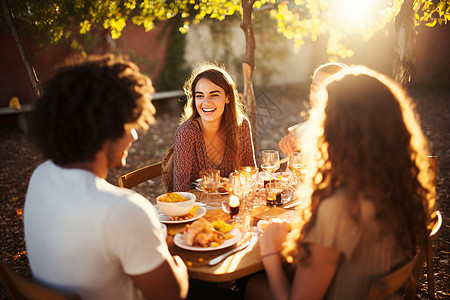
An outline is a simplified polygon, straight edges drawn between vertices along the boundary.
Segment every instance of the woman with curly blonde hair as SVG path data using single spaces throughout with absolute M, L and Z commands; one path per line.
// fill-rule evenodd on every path
M 184 86 L 187 99 L 181 124 L 175 133 L 174 146 L 173 191 L 186 191 L 192 188 L 190 183 L 198 178 L 200 169 L 219 169 L 222 177 L 226 177 L 241 166 L 256 166 L 252 140 L 250 123 L 244 113 L 242 104 L 235 84 L 229 73 L 222 67 L 215 64 L 205 63 L 194 70 Z
M 270 224 L 264 232 L 261 242 L 261 255 L 273 295 L 277 299 L 365 299 L 373 281 L 413 257 L 417 250 L 427 244 L 430 226 L 430 211 L 434 204 L 432 200 L 434 193 L 426 160 L 426 141 L 411 108 L 409 98 L 393 81 L 382 75 L 366 68 L 357 66 L 342 71 L 329 78 L 317 92 L 312 95 L 316 104 L 310 116 L 311 124 L 302 142 L 305 154 L 309 157 L 309 179 L 305 181 L 310 203 L 305 223 L 294 228 L 289 234 L 289 225 L 281 222 Z M 281 266 L 281 258 L 278 254 L 282 249 L 288 258 L 295 258 L 297 268 L 291 285 Z

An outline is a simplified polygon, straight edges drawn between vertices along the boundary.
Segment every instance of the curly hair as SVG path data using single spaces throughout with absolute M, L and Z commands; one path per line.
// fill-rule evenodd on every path
M 317 105 L 311 114 L 311 125 L 304 138 L 305 147 L 311 169 L 310 176 L 304 187 L 309 188 L 310 202 L 309 218 L 296 237 L 296 248 L 304 250 L 302 260 L 308 257 L 308 250 L 300 241 L 315 225 L 319 205 L 338 189 L 345 186 L 355 197 L 349 200 L 356 205 L 350 205 L 350 214 L 358 222 L 358 197 L 362 197 L 372 202 L 376 210 L 375 219 L 382 229 L 382 233 L 394 232 L 399 248 L 408 253 L 412 254 L 427 244 L 430 227 L 430 212 L 434 204 L 433 200 L 435 191 L 431 182 L 432 178 L 427 160 L 427 143 L 415 116 L 409 99 L 401 88 L 390 79 L 376 72 L 360 66 L 354 66 L 340 72 L 326 80 L 317 93 Z
M 232 145 L 231 149 L 236 149 L 233 153 L 234 168 L 237 169 L 240 165 L 240 152 L 239 127 L 246 118 L 236 85 L 229 73 L 225 69 L 224 67 L 216 64 L 207 62 L 194 69 L 191 75 L 186 81 L 184 85 L 184 89 L 187 99 L 186 105 L 184 107 L 184 111 L 181 122 L 196 118 L 200 116 L 196 108 L 194 96 L 195 94 L 195 88 L 199 80 L 203 78 L 207 79 L 224 90 L 227 97 L 229 97 L 229 103 L 225 104 L 225 109 L 221 121 L 221 130 L 225 130 L 227 138 L 231 140 Z
M 114 140 L 123 136 L 125 123 L 147 130 L 150 124 L 154 123 L 154 117 L 155 109 L 151 102 L 151 95 L 154 91 L 150 79 L 141 73 L 135 64 L 121 57 L 109 54 L 102 56 L 91 56 L 86 59 L 80 58 L 72 58 L 63 66 L 57 69 L 54 75 L 45 85 L 43 95 L 36 101 L 31 117 L 31 127 L 30 132 L 31 138 L 41 150 L 45 156 L 57 164 L 62 165 L 70 163 L 90 161 L 94 160 L 96 154 L 107 140 Z

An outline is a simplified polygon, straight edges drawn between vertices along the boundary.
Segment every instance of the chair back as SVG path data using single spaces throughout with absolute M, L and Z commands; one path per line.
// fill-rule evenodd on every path
M 437 220 L 432 229 L 429 240 L 428 247 L 426 252 L 427 270 L 427 276 L 428 294 L 430 300 L 435 300 L 434 285 L 434 276 L 433 253 L 433 244 L 437 237 L 442 224 L 442 216 L 440 212 L 436 211 Z M 432 181 L 435 191 L 436 189 L 438 168 L 438 156 L 428 156 L 430 167 L 432 171 Z M 419 280 L 420 275 L 415 278 Z M 423 267 L 423 259 L 421 264 Z
M 429 237 L 428 244 L 427 248 L 421 250 L 418 257 L 415 265 L 412 272 L 412 276 L 407 286 L 405 299 L 411 300 L 414 299 L 418 288 L 420 279 L 423 274 L 423 267 L 426 261 L 427 265 L 427 279 L 428 291 L 429 299 L 435 299 L 434 290 L 434 277 L 433 254 L 433 244 L 437 236 L 439 231 L 442 224 L 442 217 L 441 212 L 437 211 L 435 212 L 437 220 L 433 226 L 432 230 Z M 438 167 L 438 156 L 428 156 L 429 162 L 432 178 L 432 183 L 435 190 L 436 188 Z
M 399 268 L 388 274 L 380 278 L 373 283 L 369 291 L 368 300 L 381 300 L 386 298 L 391 295 L 395 292 L 406 283 L 411 276 L 412 271 L 417 259 L 418 255 L 415 255 L 412 259 L 405 264 Z
M 432 184 L 436 187 L 437 178 L 438 164 L 438 156 L 428 156 L 426 157 L 430 160 L 429 161 L 430 168 L 432 172 Z
M 434 290 L 434 279 L 433 256 L 433 244 L 442 225 L 442 216 L 440 212 L 436 210 L 436 221 L 430 234 L 427 247 L 419 250 L 414 259 L 414 262 L 411 266 L 410 272 L 410 276 L 407 277 L 406 287 L 404 299 L 413 300 L 416 294 L 420 279 L 423 273 L 423 266 L 426 260 L 427 264 L 427 278 L 429 299 L 435 299 Z M 438 156 L 428 156 L 432 179 L 432 183 L 436 189 L 438 165 Z M 386 276 L 394 275 L 397 274 L 399 279 L 401 278 L 399 274 L 406 270 L 407 265 L 411 264 L 411 261 L 408 264 L 393 273 Z M 380 294 L 368 299 L 380 299 L 389 295 Z M 372 293 L 379 293 L 380 288 L 372 287 L 375 289 Z M 404 280 L 397 288 L 401 287 L 405 282 Z M 395 290 L 390 293 L 395 292 Z M 382 278 L 389 279 L 384 277 Z
M 36 283 L 27 280 L 23 278 L 14 272 L 2 261 L 0 261 L 0 278 L 9 294 L 13 300 L 78 300 L 82 299 L 76 294 L 74 293 L 64 293 L 41 286 Z
M 118 182 L 120 187 L 131 188 L 141 183 L 154 178 L 161 176 L 161 169 L 162 161 L 154 164 L 146 166 L 128 173 L 119 177 Z

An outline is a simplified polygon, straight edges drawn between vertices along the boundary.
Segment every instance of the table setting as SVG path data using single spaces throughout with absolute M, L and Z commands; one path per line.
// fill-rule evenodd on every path
M 171 254 L 180 256 L 186 264 L 191 278 L 212 282 L 223 282 L 233 280 L 261 270 L 263 268 L 259 253 L 259 239 L 262 233 L 263 229 L 272 218 L 279 218 L 288 222 L 296 218 L 294 191 L 294 186 L 303 179 L 305 167 L 301 165 L 302 157 L 300 153 L 289 156 L 288 167 L 285 172 L 278 172 L 280 160 L 277 150 L 264 150 L 261 163 L 262 173 L 255 167 L 243 167 L 233 172 L 226 178 L 221 178 L 219 170 L 202 170 L 199 178 L 192 183 L 193 189 L 188 192 L 168 193 L 158 197 L 156 207 L 160 215 L 160 221 L 167 226 L 167 241 Z M 179 201 L 178 196 L 186 197 L 184 201 Z M 170 207 L 169 211 L 166 206 Z

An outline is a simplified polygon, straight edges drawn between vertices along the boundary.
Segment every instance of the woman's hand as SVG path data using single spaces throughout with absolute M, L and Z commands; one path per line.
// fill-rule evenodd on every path
M 289 155 L 293 153 L 295 150 L 296 137 L 292 134 L 288 134 L 288 135 L 282 138 L 278 144 L 279 147 L 282 152 Z
M 285 240 L 290 228 L 289 224 L 279 219 L 272 219 L 271 221 L 264 230 L 263 234 L 260 241 L 260 251 L 261 257 L 270 285 L 273 294 L 273 298 L 278 299 L 289 299 L 290 290 L 291 288 L 281 265 L 281 259 L 279 254 L 283 243 Z
M 260 243 L 260 252 L 261 256 L 267 255 L 267 254 L 271 253 L 280 252 L 282 243 L 286 240 L 286 237 L 290 229 L 290 227 L 288 223 L 284 221 L 277 219 L 272 219 L 271 221 L 264 230 Z

